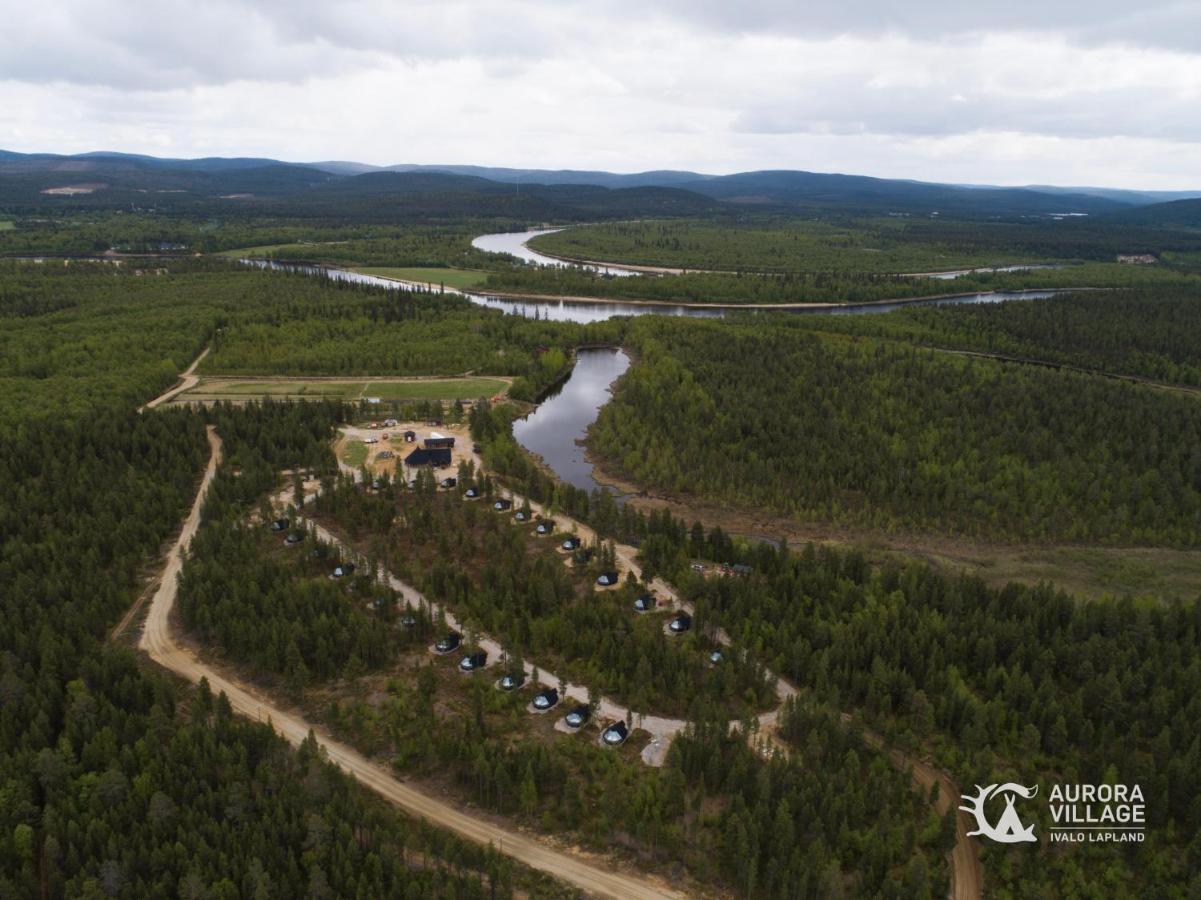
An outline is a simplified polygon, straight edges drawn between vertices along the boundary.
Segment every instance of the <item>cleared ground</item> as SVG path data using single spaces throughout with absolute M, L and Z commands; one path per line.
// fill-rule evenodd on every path
M 173 401 L 180 403 L 222 400 L 249 400 L 269 396 L 275 398 L 356 400 L 368 397 L 375 397 L 384 400 L 473 400 L 483 397 L 492 397 L 507 391 L 509 381 L 498 378 L 392 379 L 375 380 L 318 378 L 239 378 L 210 376 L 201 378 L 195 386 L 177 395 Z
M 442 285 L 459 289 L 467 289 L 479 286 L 487 280 L 488 272 L 450 268 L 396 267 L 356 267 L 355 271 L 368 275 L 436 285 Z
M 11 221 L 5 220 L 0 220 L 0 231 L 12 230 L 15 229 L 15 223 Z

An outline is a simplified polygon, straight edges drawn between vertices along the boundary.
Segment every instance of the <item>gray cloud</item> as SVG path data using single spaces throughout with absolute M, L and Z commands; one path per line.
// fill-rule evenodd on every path
M 78 0 L 32 5 L 0 0 L 0 142 L 13 149 L 87 150 L 101 147 L 183 155 L 251 153 L 294 158 L 356 158 L 374 162 L 466 162 L 622 169 L 684 167 L 721 171 L 766 167 L 837 168 L 911 177 L 1049 182 L 1064 166 L 1065 147 L 1107 181 L 1154 184 L 1201 178 L 1192 146 L 1201 141 L 1201 3 L 1058 0 L 912 0 L 907 4 L 869 0 L 799 4 L 793 0 L 510 0 L 500 8 L 483 0 L 292 0 L 160 0 L 151 16 L 140 4 Z

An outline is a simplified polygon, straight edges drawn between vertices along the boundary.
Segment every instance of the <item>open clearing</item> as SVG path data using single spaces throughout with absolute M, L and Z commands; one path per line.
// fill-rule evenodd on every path
M 413 282 L 441 285 L 458 289 L 470 289 L 483 284 L 489 273 L 481 271 L 450 268 L 394 267 L 355 267 L 354 271 L 364 274 Z
M 222 400 L 245 401 L 269 396 L 278 399 L 334 399 L 351 401 L 369 397 L 385 400 L 470 400 L 502 394 L 509 388 L 509 381 L 501 378 L 426 378 L 404 379 L 265 378 L 227 377 L 203 377 L 194 387 L 175 397 L 176 403 L 207 402 Z
M 16 228 L 14 221 L 4 220 L 0 220 L 0 231 L 12 230 Z

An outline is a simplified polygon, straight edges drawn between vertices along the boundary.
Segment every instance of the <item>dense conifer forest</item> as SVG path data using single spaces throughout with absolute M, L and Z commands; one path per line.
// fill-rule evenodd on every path
M 677 494 L 761 507 L 793 517 L 887 530 L 914 529 L 962 535 L 1013 539 L 1193 546 L 1201 536 L 1201 407 L 1194 399 L 1068 372 L 954 356 L 887 341 L 816 334 L 792 322 L 719 324 L 642 319 L 632 324 L 628 339 L 639 357 L 590 431 L 590 444 L 608 466 L 631 481 Z

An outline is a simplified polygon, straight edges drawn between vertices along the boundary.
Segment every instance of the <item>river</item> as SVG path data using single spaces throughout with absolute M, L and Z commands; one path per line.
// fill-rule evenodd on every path
M 461 296 L 477 305 L 528 318 L 581 323 L 597 322 L 623 316 L 658 315 L 703 318 L 722 318 L 734 313 L 776 312 L 803 315 L 819 314 L 846 315 L 887 313 L 912 305 L 941 305 L 1002 302 L 1009 300 L 1038 300 L 1051 298 L 1069 291 L 1057 290 L 971 293 L 934 299 L 900 300 L 891 302 L 793 308 L 783 307 L 777 310 L 750 309 L 736 305 L 720 306 L 649 305 L 615 300 L 611 301 L 510 299 L 448 288 L 445 293 Z M 242 263 L 261 268 L 328 277 L 333 280 L 372 285 L 392 290 L 412 289 L 414 285 L 404 282 L 332 267 L 243 258 Z
M 513 428 L 514 437 L 525 449 L 541 458 L 560 480 L 590 492 L 601 485 L 593 478 L 593 466 L 587 459 L 582 444 L 588 428 L 596 419 L 600 409 L 610 398 L 610 386 L 629 368 L 630 360 L 626 353 L 616 348 L 578 350 L 572 373 L 559 390 L 549 396 L 528 416 L 515 422 Z
M 595 265 L 569 262 L 539 253 L 526 246 L 527 241 L 539 236 L 565 230 L 562 228 L 550 228 L 516 232 L 508 232 L 482 235 L 472 240 L 472 246 L 482 251 L 508 254 L 524 262 L 543 266 L 566 267 L 577 267 L 607 275 L 622 276 L 637 275 L 636 271 L 616 266 Z

